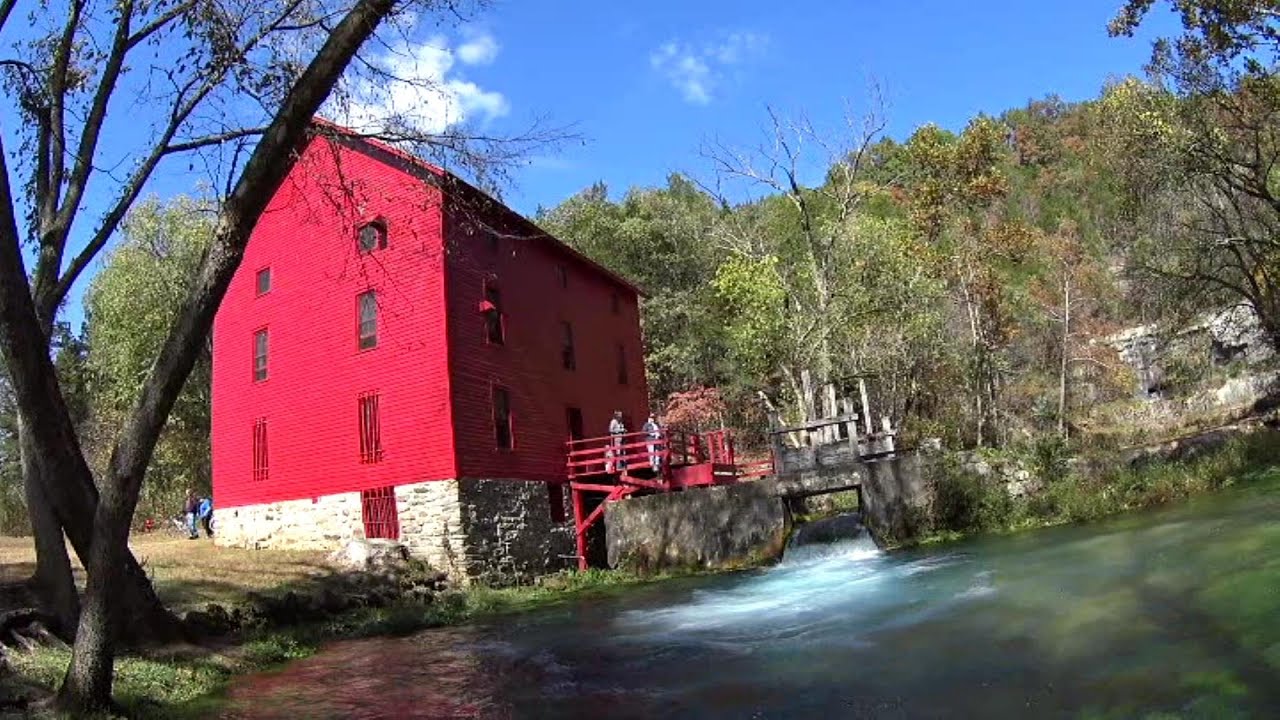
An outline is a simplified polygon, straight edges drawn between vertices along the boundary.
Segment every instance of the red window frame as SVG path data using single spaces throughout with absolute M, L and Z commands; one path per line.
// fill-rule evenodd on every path
M 385 486 L 361 491 L 362 519 L 366 539 L 380 538 L 398 540 L 400 532 L 394 486 Z
M 370 289 L 357 295 L 357 347 L 359 351 L 371 350 L 378 346 L 378 327 L 379 311 L 376 290 Z M 371 310 L 371 315 L 367 320 L 371 327 L 366 329 L 366 319 L 365 314 L 366 304 Z
M 263 327 L 254 331 L 252 344 L 253 356 L 253 362 L 252 369 L 254 382 L 262 382 L 268 379 L 269 351 L 269 333 L 267 328 Z
M 356 246 L 359 254 L 368 254 L 378 250 L 386 249 L 388 242 L 388 234 L 386 222 L 378 218 L 361 223 L 356 229 Z M 366 230 L 371 230 L 376 233 L 373 244 L 369 247 L 365 247 L 364 235 Z
M 254 421 L 252 446 L 253 452 L 253 459 L 252 474 L 253 480 L 257 482 L 266 481 L 269 476 L 269 458 L 267 428 L 267 422 L 265 418 L 259 418 Z
M 491 402 L 495 447 L 499 450 L 514 450 L 516 445 L 513 416 L 511 405 L 510 391 L 505 387 L 494 384 L 491 389 Z
M 576 370 L 576 354 L 572 324 L 567 321 L 562 321 L 562 345 L 561 349 L 562 361 L 562 367 L 566 370 Z
M 567 517 L 564 499 L 564 489 L 562 484 L 557 482 L 548 483 L 548 497 L 550 518 L 553 523 L 562 523 L 566 521 Z
M 624 343 L 617 343 L 617 380 L 618 384 L 623 385 L 629 384 L 629 375 L 626 349 Z
M 484 318 L 484 328 L 486 343 L 492 345 L 505 346 L 505 315 L 502 310 L 502 304 L 501 293 L 493 280 L 485 279 L 483 286 L 483 296 L 485 305 Z
M 360 460 L 362 464 L 370 464 L 379 462 L 383 457 L 383 451 L 380 434 L 380 397 L 378 393 L 373 391 L 363 393 L 358 396 L 359 437 Z
M 255 296 L 261 296 L 270 293 L 272 277 L 271 269 L 269 266 L 258 269 L 255 274 Z
M 570 440 L 579 440 L 584 438 L 584 423 L 582 410 L 577 407 L 566 407 L 566 424 L 568 436 Z

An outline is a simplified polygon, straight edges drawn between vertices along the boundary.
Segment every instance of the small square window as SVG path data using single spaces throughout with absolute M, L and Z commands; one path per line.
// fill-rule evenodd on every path
M 358 295 L 358 348 L 362 350 L 371 349 L 377 347 L 378 341 L 377 327 L 378 313 L 377 297 L 375 291 L 371 290 Z
M 495 386 L 492 391 L 492 404 L 495 444 L 498 449 L 508 450 L 514 448 L 514 437 L 511 413 L 509 393 L 507 389 Z
M 255 381 L 264 381 L 268 375 L 268 332 L 265 328 L 254 333 L 254 359 L 253 372 Z
M 360 226 L 357 234 L 358 248 L 361 253 L 367 253 L 377 250 L 385 249 L 387 245 L 387 232 L 385 224 L 379 221 L 373 221 Z
M 256 274 L 255 286 L 257 295 L 263 295 L 270 291 L 271 287 L 271 271 L 269 267 L 258 270 Z

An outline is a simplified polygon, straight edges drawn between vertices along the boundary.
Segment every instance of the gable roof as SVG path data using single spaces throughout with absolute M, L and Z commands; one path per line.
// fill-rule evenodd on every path
M 353 148 L 368 151 L 377 160 L 422 177 L 424 173 L 440 187 L 450 193 L 468 196 L 468 200 L 480 206 L 490 205 L 503 211 L 531 232 L 531 238 L 548 244 L 556 251 L 585 266 L 615 284 L 640 296 L 646 296 L 645 292 L 635 284 L 558 239 L 518 212 L 456 175 L 378 138 L 363 134 L 318 116 L 312 118 L 312 125 L 319 130 L 311 135 L 325 137 Z

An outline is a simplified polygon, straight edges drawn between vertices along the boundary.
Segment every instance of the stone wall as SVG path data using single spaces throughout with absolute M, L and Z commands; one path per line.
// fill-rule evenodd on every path
M 916 534 L 932 500 L 932 489 L 925 476 L 924 465 L 929 459 L 917 453 L 903 453 L 892 457 L 877 460 L 866 464 L 867 470 L 860 499 L 863 522 L 879 540 L 910 538 Z
M 648 571 L 672 568 L 727 568 L 779 559 L 793 522 L 788 506 L 797 499 L 855 490 L 859 493 L 860 514 L 877 539 L 897 539 L 910 536 L 916 522 L 925 516 L 932 492 L 925 478 L 919 454 L 906 453 L 869 463 L 853 462 L 837 466 L 821 467 L 745 483 L 629 498 L 607 505 L 605 515 L 609 566 Z
M 469 578 L 482 580 L 491 584 L 525 583 L 538 576 L 576 565 L 576 548 L 568 488 L 562 493 L 563 522 L 552 521 L 548 483 L 499 479 L 465 479 L 460 482 L 459 500 L 465 541 L 463 574 Z
M 423 559 L 461 584 L 477 581 L 493 584 L 529 582 L 536 576 L 574 565 L 575 544 L 571 509 L 565 492 L 563 522 L 552 522 L 548 484 L 516 480 L 464 479 L 431 481 L 395 487 L 401 542 L 416 556 Z M 360 492 L 349 493 L 217 510 L 217 544 L 238 547 L 333 550 L 364 536 Z
M 791 528 L 791 517 L 774 484 L 766 480 L 732 485 L 702 488 L 632 498 L 608 504 L 605 513 L 606 538 L 609 566 L 645 571 L 673 568 L 723 569 L 771 559 L 780 555 Z
M 464 557 L 468 543 L 468 537 L 462 519 L 462 507 L 459 496 L 459 480 L 439 480 L 399 486 L 395 488 L 401 542 L 409 548 L 412 554 L 426 561 L 439 570 L 445 571 L 453 579 L 464 582 L 468 579 Z
M 360 492 L 350 492 L 319 497 L 221 509 L 216 510 L 216 532 L 215 540 L 218 545 L 258 549 L 271 548 L 330 550 L 341 546 L 350 540 L 364 538 Z

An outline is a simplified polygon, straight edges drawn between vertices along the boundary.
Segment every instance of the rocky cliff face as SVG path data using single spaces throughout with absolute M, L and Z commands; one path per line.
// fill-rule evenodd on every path
M 1167 395 L 1172 386 L 1184 380 L 1179 371 L 1187 367 L 1223 367 L 1234 364 L 1246 367 L 1259 367 L 1274 359 L 1275 353 L 1252 310 L 1242 305 L 1217 312 L 1204 314 L 1188 326 L 1171 330 L 1152 325 L 1138 326 L 1109 336 L 1102 341 L 1114 348 L 1121 359 L 1133 369 L 1137 379 L 1136 393 L 1143 396 L 1157 398 Z M 1224 401 L 1237 401 L 1240 388 L 1227 393 Z

